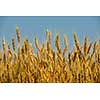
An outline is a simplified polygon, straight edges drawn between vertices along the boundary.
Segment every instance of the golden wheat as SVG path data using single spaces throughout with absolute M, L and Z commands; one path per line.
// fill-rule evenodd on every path
M 38 38 L 35 38 L 35 45 L 37 49 L 37 53 L 35 52 L 34 51 L 35 47 L 34 49 L 32 45 L 28 40 L 29 39 L 25 39 L 22 44 L 20 43 L 21 39 L 19 27 L 17 25 L 16 29 L 16 33 L 18 42 L 18 49 L 15 42 L 15 38 L 16 37 L 12 36 L 12 47 L 8 44 L 8 48 L 6 48 L 6 41 L 4 38 L 2 41 L 2 48 L 0 51 L 0 82 L 5 83 L 3 82 L 16 83 L 30 83 L 34 82 L 41 83 L 47 82 L 48 83 L 52 82 L 55 83 L 72 83 L 76 82 L 80 83 L 99 82 L 100 82 L 100 40 L 99 42 L 97 41 L 93 43 L 92 42 L 90 43 L 88 43 L 88 38 L 86 37 L 85 36 L 83 45 L 80 45 L 78 38 L 75 32 L 73 35 L 74 37 L 75 44 L 72 51 L 68 52 L 68 42 L 67 37 L 65 34 L 63 38 L 64 40 L 64 48 L 61 48 L 60 43 L 60 38 L 58 34 L 56 36 L 55 41 L 55 45 L 57 49 L 58 50 L 54 50 L 52 47 L 51 38 L 51 32 L 46 31 L 46 41 L 43 41 L 42 44 L 39 44 Z M 93 44 L 93 48 L 92 49 L 92 44 Z M 11 47 L 12 48 L 14 49 L 12 51 Z

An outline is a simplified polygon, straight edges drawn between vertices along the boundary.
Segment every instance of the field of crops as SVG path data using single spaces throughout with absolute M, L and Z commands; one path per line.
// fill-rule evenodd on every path
M 68 43 L 66 35 L 63 36 L 64 42 L 64 48 L 62 49 L 60 45 L 60 38 L 58 33 L 55 37 L 55 44 L 56 50 L 53 49 L 52 45 L 51 32 L 46 32 L 46 38 L 45 42 L 41 43 L 39 43 L 38 38 L 35 38 L 34 43 L 38 53 L 34 52 L 34 49 L 28 39 L 24 39 L 23 43 L 20 43 L 21 38 L 20 35 L 20 31 L 18 27 L 16 27 L 16 34 L 18 41 L 18 48 L 16 45 L 17 43 L 15 43 L 15 37 L 12 37 L 12 45 L 7 44 L 5 39 L 2 40 L 2 48 L 0 51 L 0 82 L 3 83 L 95 83 L 100 82 L 100 40 L 98 41 L 94 41 L 94 43 L 89 43 L 87 37 L 84 38 L 84 42 L 83 45 L 80 45 L 76 33 L 73 33 L 73 37 L 75 45 L 74 46 L 72 51 L 68 52 Z

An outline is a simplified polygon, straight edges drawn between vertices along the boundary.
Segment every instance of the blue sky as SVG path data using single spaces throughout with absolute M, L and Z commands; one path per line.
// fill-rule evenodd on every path
M 39 38 L 39 42 L 44 41 L 45 39 L 45 33 L 46 29 L 47 29 L 52 32 L 52 36 L 53 46 L 54 48 L 54 39 L 57 31 L 61 37 L 61 45 L 63 48 L 63 34 L 66 34 L 68 39 L 70 49 L 73 45 L 73 32 L 76 32 L 79 39 L 82 44 L 83 42 L 84 36 L 88 36 L 89 41 L 94 41 L 100 39 L 100 17 L 77 17 L 71 16 L 73 17 L 68 16 L 64 17 L 57 16 L 53 17 L 46 17 L 48 16 L 42 17 L 36 17 L 38 16 L 32 17 L 33 16 L 29 17 L 16 17 L 2 17 L 4 16 L 0 17 L 0 44 L 3 37 L 7 38 L 6 39 L 6 42 L 11 44 L 11 39 L 12 35 L 14 35 L 17 41 L 16 32 L 15 30 L 17 25 L 19 26 L 21 34 L 21 42 L 23 42 L 23 38 L 28 38 L 30 42 L 32 42 L 34 47 L 34 43 L 33 38 L 37 36 Z M 1 44 L 0 46 L 1 48 Z

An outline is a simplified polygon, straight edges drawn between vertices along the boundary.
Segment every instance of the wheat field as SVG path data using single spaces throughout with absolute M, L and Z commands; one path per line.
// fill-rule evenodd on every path
M 3 39 L 1 45 L 2 45 L 2 49 L 0 51 L 0 82 L 3 83 L 99 83 L 100 81 L 100 40 L 98 41 L 94 41 L 94 43 L 91 42 L 90 44 L 88 41 L 88 37 L 86 37 L 85 36 L 83 45 L 80 45 L 78 38 L 76 34 L 77 33 L 73 33 L 74 44 L 73 49 L 72 51 L 68 52 L 68 45 L 67 36 L 65 35 L 63 35 L 64 46 L 63 50 L 61 47 L 59 34 L 58 33 L 55 37 L 55 44 L 56 50 L 53 49 L 52 45 L 51 32 L 46 31 L 46 38 L 45 42 L 41 43 L 39 43 L 38 38 L 35 38 L 34 41 L 35 46 L 37 50 L 37 54 L 35 51 L 34 53 L 34 49 L 32 45 L 27 38 L 25 39 L 24 39 L 23 43 L 20 43 L 21 39 L 19 27 L 16 27 L 16 34 L 18 42 L 18 48 L 16 45 L 14 36 L 12 36 L 12 45 L 7 44 L 5 39 Z

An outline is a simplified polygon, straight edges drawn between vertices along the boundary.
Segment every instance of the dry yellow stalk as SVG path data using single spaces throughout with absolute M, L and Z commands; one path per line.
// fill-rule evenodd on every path
M 16 51 L 16 49 L 15 40 L 13 36 L 12 38 L 12 42 L 13 50 Z
M 47 49 L 48 53 L 50 53 L 51 47 L 50 43 L 48 41 L 47 44 Z
M 49 35 L 49 31 L 47 29 L 46 34 L 46 39 L 48 40 Z
M 20 33 L 18 25 L 16 28 L 16 31 L 18 42 L 20 45 Z
M 87 50 L 87 54 L 89 54 L 89 52 L 92 46 L 92 42 L 91 42 Z
M 94 53 L 96 51 L 97 43 L 95 41 L 93 51 Z
M 35 44 L 36 48 L 40 51 L 40 49 L 39 45 L 38 40 L 39 39 L 35 38 Z
M 14 64 L 16 62 L 17 64 L 17 55 L 15 51 L 14 54 L 14 59 L 13 57 L 14 60 Z
M 24 42 L 25 48 L 25 52 L 27 55 L 29 48 L 29 43 L 27 38 Z
M 66 35 L 64 35 L 64 43 L 65 47 L 63 53 L 64 56 L 68 48 L 68 43 Z
M 75 32 L 74 33 L 74 40 L 76 45 L 79 45 L 79 42 Z
M 84 42 L 84 54 L 86 57 L 87 53 L 87 37 L 85 37 Z
M 60 39 L 58 34 L 57 33 L 55 41 L 55 45 L 59 53 L 62 53 L 60 46 Z
M 12 52 L 9 45 L 8 46 L 8 53 L 7 57 L 8 63 L 10 63 L 12 59 Z
M 6 52 L 4 52 L 3 57 L 4 67 L 6 64 Z
M 0 65 L 2 61 L 2 53 L 0 49 Z
M 6 48 L 5 46 L 7 44 L 5 43 L 5 39 L 3 39 L 2 41 L 2 45 L 4 52 Z

